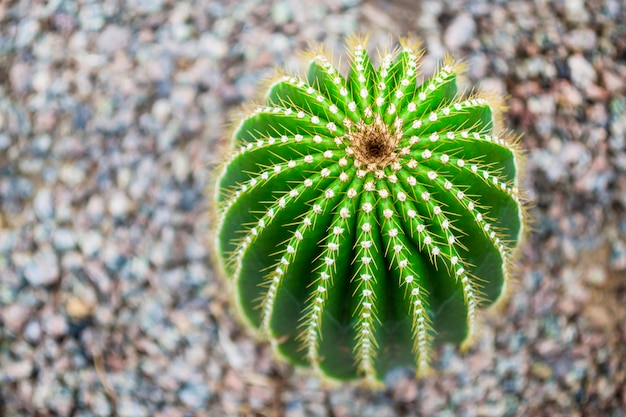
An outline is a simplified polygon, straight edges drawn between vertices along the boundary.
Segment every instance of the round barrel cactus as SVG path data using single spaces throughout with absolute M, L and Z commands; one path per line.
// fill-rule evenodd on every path
M 236 308 L 246 324 L 272 343 L 277 354 L 293 364 L 313 367 L 327 377 L 338 380 L 361 379 L 373 383 L 380 382 L 392 367 L 411 366 L 420 374 L 428 371 L 435 345 L 445 342 L 466 344 L 476 332 L 477 310 L 495 303 L 505 291 L 515 250 L 523 228 L 523 212 L 517 184 L 520 158 L 519 147 L 496 127 L 502 106 L 495 97 L 478 94 L 465 97 L 457 91 L 456 78 L 462 66 L 447 57 L 430 78 L 419 75 L 421 51 L 416 43 L 405 40 L 391 53 L 381 53 L 379 69 L 374 68 L 363 39 L 349 40 L 350 67 L 344 77 L 322 50 L 312 56 L 306 79 L 280 73 L 272 82 L 261 105 L 246 115 L 235 128 L 229 156 L 220 171 L 216 187 L 216 251 L 222 271 L 232 285 Z

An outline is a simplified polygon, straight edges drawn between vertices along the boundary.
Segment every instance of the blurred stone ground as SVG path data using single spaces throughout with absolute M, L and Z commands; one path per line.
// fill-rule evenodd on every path
M 357 0 L 223 1 L 19 1 L 0 2 L 0 416 L 331 416 L 626 416 L 626 6 L 623 1 L 361 1 Z M 465 355 L 448 346 L 439 351 L 436 374 L 416 382 L 409 371 L 389 375 L 387 390 L 373 393 L 350 384 L 326 389 L 315 377 L 274 362 L 267 346 L 251 340 L 235 321 L 205 244 L 210 227 L 204 191 L 212 179 L 206 164 L 216 163 L 219 146 L 226 139 L 228 114 L 256 95 L 257 84 L 278 64 L 292 70 L 302 69 L 298 54 L 311 43 L 324 42 L 340 56 L 345 36 L 357 31 L 370 35 L 370 45 L 384 44 L 397 35 L 413 33 L 424 40 L 426 73 L 449 51 L 469 63 L 466 84 L 508 95 L 507 127 L 522 134 L 527 157 L 526 185 L 535 227 L 523 246 L 518 282 L 505 309 L 487 316 L 480 342 Z

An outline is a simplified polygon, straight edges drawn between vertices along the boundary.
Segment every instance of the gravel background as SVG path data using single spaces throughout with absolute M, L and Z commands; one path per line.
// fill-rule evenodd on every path
M 626 416 L 626 5 L 623 0 L 497 1 L 222 0 L 36 1 L 0 1 L 0 416 L 292 416 Z M 340 54 L 344 36 L 357 31 L 370 34 L 372 46 L 410 31 L 423 39 L 427 48 L 426 71 L 449 49 L 470 64 L 466 82 L 509 95 L 508 127 L 523 134 L 527 158 L 526 188 L 535 205 L 530 209 L 535 229 L 524 244 L 515 293 L 503 311 L 487 316 L 481 341 L 464 355 L 447 346 L 439 350 L 438 373 L 416 382 L 408 371 L 389 375 L 387 390 L 373 393 L 350 384 L 329 389 L 309 375 L 274 362 L 267 347 L 253 342 L 234 319 L 204 244 L 209 226 L 203 192 L 210 179 L 207 163 L 214 162 L 226 134 L 227 114 L 255 95 L 257 83 L 278 65 L 301 70 L 298 55 L 311 42 L 323 42 Z

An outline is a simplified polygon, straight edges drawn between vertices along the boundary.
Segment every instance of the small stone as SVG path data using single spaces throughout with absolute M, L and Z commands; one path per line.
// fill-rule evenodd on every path
M 99 251 L 102 245 L 103 240 L 102 236 L 99 231 L 95 230 L 90 230 L 85 232 L 83 236 L 79 239 L 79 243 L 82 253 L 86 256 L 95 256 Z
M 56 413 L 56 415 L 61 415 L 65 416 L 70 415 L 74 406 L 74 399 L 71 391 L 66 387 L 56 390 L 55 394 L 49 398 L 47 402 L 49 405 L 50 409 Z
M 47 188 L 41 188 L 37 193 L 34 200 L 34 210 L 37 217 L 42 221 L 50 219 L 54 216 L 54 208 L 53 195 L 51 190 Z
M 60 63 L 66 58 L 65 52 L 65 40 L 60 34 L 52 32 L 44 32 L 43 36 L 36 42 L 33 48 L 33 53 L 38 61 Z M 50 115 L 54 120 L 54 113 Z
M 584 0 L 569 0 L 563 3 L 565 7 L 565 14 L 568 21 L 575 23 L 582 23 L 588 21 L 589 15 L 586 9 Z
M 152 114 L 159 123 L 164 124 L 167 120 L 172 112 L 172 108 L 170 102 L 164 99 L 159 99 L 154 102 L 152 109 Z
M 20 380 L 28 378 L 32 374 L 33 368 L 33 361 L 29 360 L 20 361 L 10 362 L 4 365 L 2 374 L 4 374 L 0 376 L 0 381 L 13 381 Z
M 6 133 L 0 132 L 0 151 L 2 151 L 8 148 L 11 144 L 11 140 L 9 136 Z
M 34 343 L 38 343 L 42 332 L 41 327 L 38 321 L 33 320 L 27 323 L 24 329 L 24 338 L 29 342 Z
M 576 29 L 571 31 L 567 34 L 565 38 L 565 42 L 571 49 L 581 51 L 594 51 L 597 47 L 597 36 L 594 30 L 589 28 L 584 28 L 582 29 Z
M 86 173 L 84 169 L 80 165 L 74 164 L 64 164 L 61 168 L 59 174 L 59 178 L 66 184 L 71 187 L 76 187 L 84 181 L 86 177 Z
M 172 170 L 177 181 L 182 183 L 186 180 L 189 175 L 191 171 L 191 164 L 188 157 L 184 152 L 179 151 L 175 151 L 172 155 L 171 160 Z
M 87 214 L 93 223 L 99 223 L 103 217 L 105 209 L 104 200 L 98 195 L 93 195 L 89 200 L 87 204 L 86 210 Z
M 103 417 L 111 415 L 112 409 L 110 402 L 107 397 L 103 392 L 99 391 L 94 391 L 91 398 L 91 402 L 88 404 L 95 415 L 99 417 L 101 416 Z
M 476 30 L 476 24 L 472 16 L 467 13 L 462 13 L 457 16 L 447 28 L 443 37 L 444 43 L 449 50 L 457 50 L 468 43 L 472 39 L 474 38 Z
M 81 6 L 79 14 L 79 19 L 81 27 L 83 31 L 99 31 L 105 24 L 105 18 L 103 10 L 101 4 L 98 2 L 91 2 L 85 4 Z
M 75 248 L 77 239 L 75 234 L 73 230 L 62 228 L 63 229 L 58 229 L 53 232 L 53 244 L 56 249 L 61 252 L 65 252 Z
M 108 25 L 99 35 L 97 41 L 97 46 L 100 51 L 108 54 L 112 54 L 117 51 L 125 50 L 130 40 L 130 29 L 127 27 L 115 25 Z
M 38 20 L 31 18 L 27 18 L 20 21 L 17 29 L 17 33 L 14 41 L 17 48 L 21 48 L 25 47 L 30 46 L 33 41 L 36 37 L 40 30 L 40 25 Z
M 4 310 L 0 311 L 0 316 L 3 322 L 6 329 L 13 332 L 19 332 L 23 325 L 29 317 L 31 313 L 31 309 L 26 306 L 21 304 L 14 304 L 6 307 Z
M 607 279 L 607 272 L 605 267 L 600 265 L 593 265 L 587 270 L 587 274 L 585 276 L 587 282 L 592 285 L 600 287 L 606 283 Z
M 190 86 L 178 85 L 173 88 L 171 96 L 171 101 L 174 108 L 178 108 L 185 109 L 190 107 L 193 103 L 196 97 L 197 92 L 195 88 Z
M 43 156 L 47 154 L 50 149 L 52 142 L 52 138 L 47 134 L 37 136 L 32 143 L 31 148 L 34 154 L 38 156 Z
M 127 396 L 124 396 L 119 399 L 117 406 L 117 411 L 120 417 L 146 417 L 149 415 L 148 411 L 145 406 L 131 398 Z
M 84 265 L 84 256 L 79 252 L 75 250 L 71 250 L 63 254 L 61 260 L 61 267 L 66 270 L 71 271 L 75 271 L 81 269 Z
M 24 269 L 24 277 L 32 286 L 44 286 L 51 285 L 57 282 L 60 276 L 60 272 L 57 259 L 55 253 L 50 249 L 42 249 L 36 253 L 31 261 L 27 263 Z
M 120 191 L 116 191 L 111 197 L 108 204 L 108 209 L 111 215 L 117 218 L 123 218 L 128 214 L 131 209 L 131 203 L 126 194 Z
M 185 386 L 179 393 L 179 397 L 184 404 L 194 409 L 205 409 L 208 401 L 210 397 L 210 392 L 207 386 L 203 382 L 199 382 L 194 384 Z
M 18 62 L 13 63 L 10 69 L 9 78 L 11 86 L 13 92 L 19 95 L 23 95 L 27 94 L 31 87 L 33 74 L 33 68 L 29 63 L 23 62 Z M 0 131 L 2 128 L 2 124 L 0 121 Z
M 571 78 L 574 85 L 580 88 L 584 88 L 588 87 L 596 81 L 596 72 L 592 64 L 588 61 L 580 54 L 576 54 L 569 57 L 567 61 L 571 74 Z
M 277 25 L 283 25 L 288 22 L 293 18 L 292 12 L 290 6 L 287 2 L 277 2 L 273 4 L 271 11 L 271 17 L 273 22 Z
M 621 77 L 613 72 L 609 70 L 604 70 L 602 73 L 603 84 L 606 89 L 611 92 L 618 93 L 623 91 L 625 86 L 626 86 L 626 82 L 623 77 Z
M 609 264 L 611 269 L 615 271 L 622 271 L 626 269 L 626 244 L 621 240 L 616 239 L 611 246 L 611 251 Z
M 163 9 L 165 1 L 163 0 L 133 0 L 129 2 L 128 7 L 138 13 L 145 14 L 155 14 L 159 12 Z
M 66 308 L 67 314 L 71 317 L 75 319 L 82 319 L 88 316 L 93 312 L 94 306 L 93 304 L 83 299 L 78 297 L 72 296 L 67 300 L 66 304 Z
M 498 78 L 484 78 L 480 83 L 480 90 L 489 94 L 494 94 L 500 97 L 506 96 L 508 94 L 506 85 L 502 79 Z
M 601 305 L 591 305 L 586 308 L 586 315 L 589 320 L 591 325 L 600 328 L 607 330 L 607 331 L 613 327 L 615 323 L 615 317 L 611 313 L 605 306 Z
M 43 324 L 43 329 L 45 333 L 54 338 L 60 337 L 66 334 L 68 329 L 67 323 L 65 319 L 62 315 L 58 314 L 52 314 L 44 319 Z
M 543 380 L 547 380 L 551 378 L 552 376 L 552 368 L 550 367 L 546 364 L 542 362 L 534 362 L 531 368 L 531 371 L 534 375 Z

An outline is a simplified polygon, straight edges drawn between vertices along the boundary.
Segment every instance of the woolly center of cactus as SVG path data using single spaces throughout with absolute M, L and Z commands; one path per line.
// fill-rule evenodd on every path
M 384 167 L 396 161 L 397 157 L 396 149 L 399 141 L 402 135 L 401 130 L 397 128 L 394 133 L 390 132 L 388 126 L 384 123 L 378 114 L 372 123 L 368 124 L 360 120 L 355 129 L 350 129 L 346 135 L 351 144 L 347 151 L 352 154 L 359 165 L 364 165 L 371 169 L 378 167 Z

